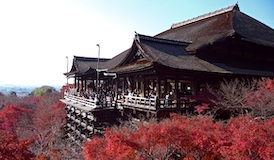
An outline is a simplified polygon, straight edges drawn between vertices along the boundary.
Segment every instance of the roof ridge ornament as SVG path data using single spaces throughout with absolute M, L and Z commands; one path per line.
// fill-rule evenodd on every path
M 134 40 L 138 41 L 140 44 L 140 41 L 139 34 L 135 31 L 134 30 L 135 34 Z
M 235 5 L 229 6 L 225 8 L 224 8 L 211 12 L 208 13 L 197 17 L 195 17 L 191 19 L 186 20 L 178 23 L 173 24 L 171 27 L 171 29 L 177 28 L 191 23 L 202 20 L 208 18 L 218 15 L 228 12 L 229 12 L 235 9 L 235 10 L 240 11 L 238 4 L 238 1 Z

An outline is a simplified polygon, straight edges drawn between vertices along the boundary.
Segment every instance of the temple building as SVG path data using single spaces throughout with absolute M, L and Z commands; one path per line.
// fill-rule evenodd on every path
M 75 78 L 74 87 L 69 89 L 61 101 L 67 105 L 67 134 L 73 139 L 86 139 L 97 132 L 102 132 L 104 127 L 117 123 L 117 118 L 126 119 L 126 115 L 137 116 L 141 114 L 147 117 L 154 117 L 159 118 L 167 115 L 171 112 L 183 112 L 191 107 L 190 103 L 186 97 L 188 95 L 197 95 L 206 88 L 206 84 L 217 84 L 224 79 L 242 78 L 247 79 L 266 77 L 274 78 L 274 30 L 251 17 L 241 12 L 237 4 L 201 16 L 172 25 L 171 28 L 154 36 L 143 35 L 136 33 L 131 47 L 120 54 L 110 59 L 104 59 L 96 57 L 91 58 L 85 57 L 74 57 L 72 68 L 65 76 Z

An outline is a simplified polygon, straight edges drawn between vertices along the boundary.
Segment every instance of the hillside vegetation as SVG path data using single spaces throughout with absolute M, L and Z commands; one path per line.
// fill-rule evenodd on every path
M 87 160 L 106 159 L 117 159 L 121 160 L 126 159 L 151 160 L 220 160 L 224 159 L 239 160 L 255 160 L 257 159 L 270 160 L 274 159 L 274 88 L 274 81 L 269 79 L 265 79 L 257 81 L 248 82 L 236 79 L 231 81 L 225 81 L 221 83 L 219 89 L 208 87 L 209 92 L 204 92 L 196 96 L 189 97 L 194 104 L 194 112 L 184 115 L 172 114 L 170 118 L 159 121 L 153 120 L 134 123 L 130 122 L 124 123 L 120 126 L 107 129 L 103 137 L 94 137 L 91 141 L 84 144 L 84 153 Z
M 56 92 L 56 89 L 54 87 L 48 86 L 41 86 L 41 87 L 34 89 L 30 94 L 30 95 L 37 96 L 41 96 L 54 92 Z
M 27 160 L 34 159 L 38 160 L 57 159 L 83 159 L 79 146 L 64 138 L 63 127 L 65 123 L 65 114 L 64 105 L 59 100 L 61 97 L 61 93 L 57 92 L 53 92 L 51 93 L 43 94 L 43 96 L 37 96 L 19 97 L 7 95 L 0 95 L 0 103 L 2 107 L 0 110 L 0 159 L 15 160 Z
M 246 82 L 238 80 L 226 81 L 220 84 L 220 89 L 216 90 L 209 87 L 209 92 L 204 93 L 193 97 L 189 97 L 195 104 L 193 113 L 189 113 L 185 115 L 175 114 L 171 114 L 169 118 L 164 119 L 160 121 L 152 119 L 148 120 L 132 121 L 123 122 L 120 126 L 115 126 L 106 129 L 105 134 L 99 137 L 97 136 L 92 137 L 90 141 L 84 142 L 82 147 L 65 138 L 63 127 L 66 122 L 65 117 L 66 116 L 65 107 L 59 100 L 62 93 L 45 91 L 42 96 L 38 96 L 19 97 L 7 95 L 0 95 L 0 159 L 16 159 L 26 160 L 33 159 L 37 160 L 60 159 L 68 160 L 66 159 L 108 160 L 110 159 L 121 160 L 135 159 L 140 160 L 177 160 L 230 159 L 237 159 L 254 160 L 259 159 L 272 160 L 274 156 L 274 99 L 274 80 L 265 79 L 260 81 Z

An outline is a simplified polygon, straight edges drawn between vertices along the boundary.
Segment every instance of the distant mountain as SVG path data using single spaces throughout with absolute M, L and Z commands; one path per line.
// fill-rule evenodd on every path
M 10 85 L 12 84 L 2 85 L 0 83 L 0 92 L 6 95 L 8 95 L 13 92 L 15 92 L 17 96 L 22 97 L 29 95 L 33 90 L 41 86 L 32 86 L 16 85 Z M 62 86 L 52 86 L 57 90 L 55 91 L 60 91 L 61 87 Z

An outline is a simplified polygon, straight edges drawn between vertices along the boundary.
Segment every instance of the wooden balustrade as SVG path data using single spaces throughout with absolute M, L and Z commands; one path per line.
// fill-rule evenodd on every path
M 124 106 L 128 106 L 133 107 L 144 109 L 152 110 L 156 110 L 157 100 L 156 98 L 149 98 L 141 97 L 129 96 L 125 96 L 125 101 L 123 103 Z
M 115 107 L 116 104 L 115 101 L 108 101 L 109 98 L 106 98 L 106 101 L 102 102 L 100 102 L 96 99 L 98 98 L 88 98 L 77 96 L 71 94 L 65 93 L 64 96 L 64 100 L 61 99 L 62 102 L 67 104 L 69 106 L 71 105 L 81 110 L 83 110 L 87 112 L 92 110 L 96 108 L 109 107 Z M 67 109 L 69 109 L 68 107 Z
M 64 99 L 66 100 L 61 100 L 62 102 L 67 104 L 69 106 L 73 106 L 81 110 L 86 111 L 90 111 L 96 108 L 96 107 L 100 107 L 100 106 L 96 104 L 96 99 L 92 98 L 94 99 L 89 99 L 82 97 L 77 96 L 65 93 L 67 94 L 64 95 Z
M 189 100 L 185 98 L 179 99 L 174 99 L 170 100 L 163 98 L 159 99 L 155 98 L 157 97 L 153 98 L 138 97 L 132 96 L 125 96 L 124 102 L 122 102 L 123 106 L 137 108 L 145 109 L 150 110 L 164 109 L 175 108 L 186 108 L 190 107 L 192 102 L 189 102 Z
M 76 102 L 83 105 L 96 105 L 96 100 L 94 98 L 90 99 L 88 99 L 83 97 L 67 94 L 64 96 L 66 100 L 67 99 L 68 99 L 74 102 Z
M 67 132 L 71 132 L 67 134 L 71 139 L 75 141 L 78 139 L 83 140 L 87 140 L 93 134 L 102 134 L 105 126 L 95 126 L 98 116 L 102 118 L 100 120 L 105 119 L 104 114 L 97 114 L 97 113 L 106 111 L 110 111 L 108 107 L 106 110 L 100 105 L 98 105 L 94 99 L 87 99 L 83 97 L 80 97 L 73 95 L 66 94 L 61 101 L 68 105 L 66 106 L 67 116 Z M 155 113 L 160 110 L 167 110 L 171 109 L 171 110 L 183 108 L 188 108 L 192 104 L 186 99 L 176 99 L 168 100 L 164 98 L 150 98 L 130 96 L 124 96 L 124 98 L 116 101 L 114 101 L 116 108 L 120 103 L 121 109 L 126 108 L 134 110 L 147 111 L 145 112 Z M 115 109 L 114 107 L 110 107 L 113 109 Z
M 151 98 L 140 97 L 130 96 L 124 96 L 124 101 L 118 101 L 115 103 L 119 103 L 123 106 L 126 107 L 130 107 L 149 110 L 154 110 L 166 108 L 183 108 L 190 105 L 190 102 L 187 101 L 187 99 L 177 99 L 169 100 L 162 98 L 163 99 Z M 77 111 L 79 115 L 79 110 L 82 110 L 87 112 L 92 110 L 96 108 L 100 108 L 101 106 L 97 104 L 95 99 L 88 99 L 86 98 L 73 95 L 66 94 L 65 97 L 66 100 L 73 103 L 72 105 L 77 108 L 76 113 Z M 112 105 L 107 105 L 110 106 Z

